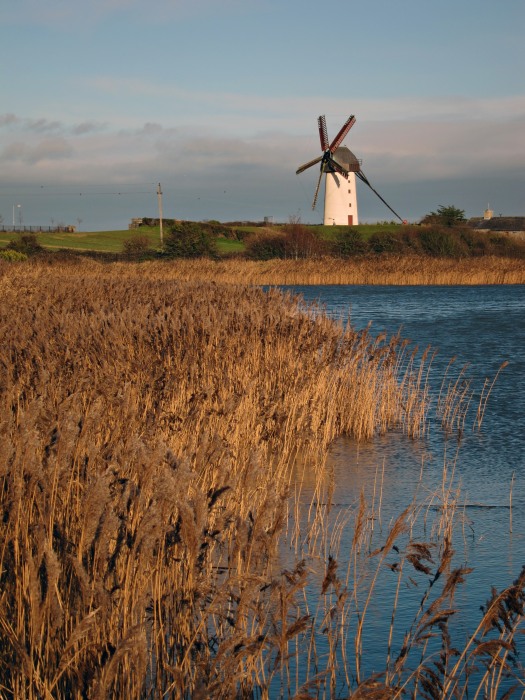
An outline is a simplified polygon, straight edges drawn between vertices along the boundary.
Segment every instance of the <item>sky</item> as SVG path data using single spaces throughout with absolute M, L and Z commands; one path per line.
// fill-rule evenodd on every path
M 322 198 L 315 211 L 310 208 L 319 169 L 294 174 L 299 165 L 320 155 L 317 117 L 324 113 L 331 139 L 351 113 L 357 118 L 344 143 L 356 154 L 369 181 L 401 217 L 413 222 L 442 205 L 463 208 L 467 216 L 481 216 L 488 205 L 496 214 L 525 216 L 525 1 L 516 0 L 242 0 L 2 0 L 0 13 L 0 214 L 4 224 L 42 225 L 71 224 L 82 230 L 126 229 L 131 217 L 158 216 L 157 186 L 161 184 L 164 217 L 183 219 L 227 221 L 300 218 L 305 223 L 322 223 Z M 391 221 L 393 214 L 360 182 L 358 200 L 361 222 Z

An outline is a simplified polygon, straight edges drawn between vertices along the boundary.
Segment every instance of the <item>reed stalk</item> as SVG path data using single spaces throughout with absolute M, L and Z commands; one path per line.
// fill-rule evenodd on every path
M 388 533 L 379 549 L 370 553 L 373 530 L 365 502 L 330 525 L 333 486 L 326 464 L 332 442 L 342 435 L 362 441 L 395 429 L 415 439 L 425 434 L 430 403 L 428 385 L 429 352 L 419 356 L 398 338 L 378 338 L 331 321 L 318 308 L 305 312 L 296 297 L 251 286 L 201 281 L 185 265 L 37 265 L 0 267 L 0 363 L 0 693 L 7 698 L 125 698 L 274 697 L 275 689 L 333 695 L 341 672 L 349 686 L 349 630 L 359 612 L 355 646 L 358 672 L 356 694 L 372 687 L 361 666 L 363 630 L 377 580 L 398 537 L 404 536 L 403 520 Z M 434 535 L 442 540 L 452 533 L 455 495 L 444 485 L 442 514 Z M 337 576 L 337 557 L 343 529 L 355 528 L 346 579 Z M 316 562 L 323 562 L 317 612 L 304 607 Z M 287 534 L 304 557 L 286 568 L 278 563 Z M 358 611 L 363 570 L 377 563 L 369 592 Z M 393 694 L 405 681 L 400 663 L 380 692 Z M 426 551 L 408 539 L 403 555 L 414 568 Z M 327 629 L 328 655 L 321 651 L 316 636 L 320 625 Z M 299 674 L 297 659 L 305 649 L 307 676 Z M 310 503 L 293 502 L 292 497 L 310 491 Z
M 166 276 L 183 281 L 199 281 L 206 282 L 212 279 L 219 283 L 238 284 L 272 285 L 334 284 L 417 285 L 425 284 L 440 285 L 525 284 L 525 265 L 523 259 L 488 256 L 458 259 L 436 258 L 416 256 L 383 255 L 379 256 L 359 256 L 347 259 L 340 259 L 331 257 L 315 259 L 253 261 L 240 259 L 212 260 L 173 260 L 165 263 L 159 262 L 143 263 L 139 265 L 143 275 Z M 131 263 L 119 263 L 122 268 L 129 268 Z

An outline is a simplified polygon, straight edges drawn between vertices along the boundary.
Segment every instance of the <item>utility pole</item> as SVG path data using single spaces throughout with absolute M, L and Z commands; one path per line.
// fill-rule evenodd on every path
M 159 218 L 160 228 L 160 243 L 162 249 L 163 247 L 163 223 L 162 200 L 162 192 L 161 185 L 162 184 L 158 183 L 157 193 L 158 199 Z

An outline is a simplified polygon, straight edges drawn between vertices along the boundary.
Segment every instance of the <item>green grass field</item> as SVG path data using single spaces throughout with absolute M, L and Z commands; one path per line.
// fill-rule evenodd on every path
M 47 233 L 37 233 L 37 240 L 43 247 L 52 250 L 64 249 L 116 253 L 123 252 L 124 241 L 134 237 L 145 236 L 149 239 L 151 247 L 155 249 L 160 248 L 160 234 L 159 227 L 148 227 L 144 226 L 139 229 L 127 230 L 65 233 L 67 232 Z M 226 255 L 242 252 L 245 246 L 241 241 L 233 239 L 217 238 L 217 245 L 220 254 Z M 399 229 L 399 224 L 365 224 L 354 227 L 358 231 L 366 238 L 378 231 L 385 232 Z M 326 226 L 319 225 L 310 227 L 319 233 L 324 240 L 331 240 L 338 231 L 347 230 L 347 226 Z M 4 247 L 11 241 L 17 239 L 18 233 L 0 232 L 0 247 Z M 246 234 L 262 230 L 258 226 L 241 226 L 234 228 Z M 164 237 L 168 230 L 164 229 Z
M 122 252 L 124 241 L 134 237 L 147 236 L 152 247 L 160 247 L 160 235 L 158 227 L 145 227 L 138 230 L 83 232 L 68 233 L 64 232 L 50 233 L 37 233 L 37 240 L 44 248 L 55 249 L 90 250 L 104 252 Z M 5 246 L 12 240 L 16 240 L 19 234 L 0 232 L 0 246 Z

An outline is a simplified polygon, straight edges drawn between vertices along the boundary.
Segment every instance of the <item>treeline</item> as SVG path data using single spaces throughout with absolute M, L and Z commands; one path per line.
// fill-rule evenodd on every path
M 239 255 L 252 260 L 287 259 L 306 259 L 330 256 L 341 258 L 387 254 L 458 258 L 481 256 L 525 257 L 525 241 L 505 234 L 478 232 L 466 226 L 451 227 L 440 225 L 399 226 L 397 230 L 378 231 L 370 235 L 353 227 L 339 228 L 329 237 L 315 228 L 299 223 L 291 223 L 286 225 L 273 228 L 265 228 L 245 234 L 238 231 L 236 236 L 244 242 L 244 250 Z M 179 222 L 171 227 L 166 236 L 163 254 L 170 257 L 219 257 L 217 246 L 217 235 L 205 224 L 190 222 Z M 136 238 L 126 246 L 128 254 L 136 254 L 138 242 Z
M 465 224 L 450 226 L 437 223 L 380 227 L 374 231 L 357 227 L 314 227 L 295 222 L 280 226 L 249 229 L 235 228 L 216 222 L 175 221 L 166 226 L 162 248 L 159 249 L 146 234 L 137 233 L 124 240 L 122 252 L 108 253 L 89 251 L 75 251 L 75 255 L 85 255 L 110 259 L 143 260 L 147 259 L 202 258 L 221 259 L 232 256 L 249 260 L 280 260 L 316 259 L 330 257 L 342 259 L 391 255 L 412 257 L 416 256 L 458 259 L 487 256 L 523 259 L 525 255 L 525 238 L 497 232 L 478 231 Z M 0 258 L 9 261 L 21 260 L 38 255 L 58 255 L 45 250 L 35 234 L 25 233 L 20 235 L 0 251 Z M 225 252 L 221 239 L 237 240 L 242 244 L 234 252 Z

